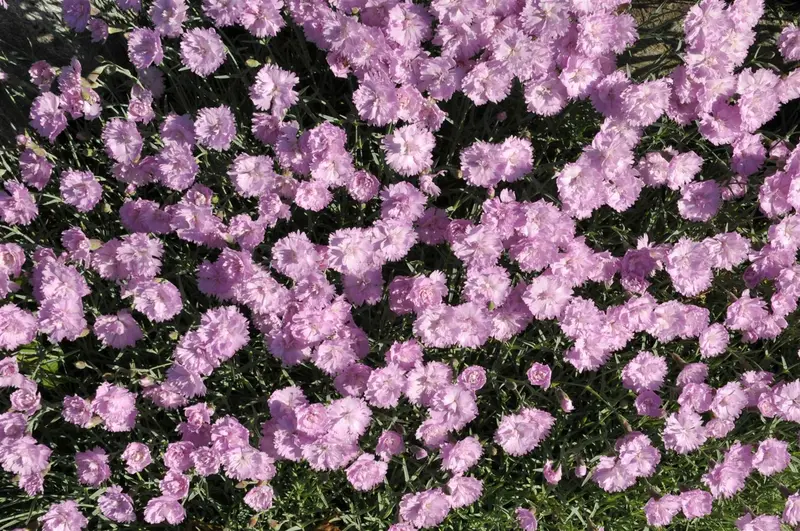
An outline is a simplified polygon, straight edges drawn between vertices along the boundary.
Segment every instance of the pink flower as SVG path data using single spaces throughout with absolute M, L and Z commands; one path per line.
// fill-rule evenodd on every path
M 359 363 L 352 363 L 340 372 L 334 379 L 334 385 L 337 391 L 344 396 L 350 396 L 357 397 L 362 396 L 366 389 L 366 385 L 372 370 L 368 367 Z
M 39 330 L 47 335 L 53 343 L 65 340 L 73 341 L 82 335 L 87 325 L 83 311 L 83 307 L 79 298 L 73 294 L 60 298 L 56 297 L 45 299 L 41 304 L 38 315 Z
M 52 143 L 59 134 L 66 128 L 67 122 L 66 116 L 61 107 L 61 102 L 59 97 L 50 92 L 45 92 L 34 99 L 30 112 L 30 124 L 39 134 L 46 138 Z
M 708 376 L 708 366 L 704 363 L 692 363 L 686 365 L 680 372 L 676 381 L 677 387 L 683 387 L 691 383 L 704 383 Z
M 207 77 L 218 69 L 225 60 L 224 44 L 214 28 L 194 28 L 184 33 L 181 39 L 181 60 L 192 72 L 203 77 Z
M 24 415 L 9 413 L 4 415 L 0 433 L 4 435 L 4 438 L 8 445 L 0 461 L 3 469 L 10 473 L 25 476 L 42 475 L 49 465 L 48 461 L 52 452 L 47 446 L 37 443 L 35 439 L 24 434 L 25 426 Z M 20 415 L 19 417 L 10 415 Z M 34 489 L 40 491 L 42 489 Z
M 64 21 L 69 28 L 77 32 L 82 32 L 86 27 L 90 16 L 91 6 L 89 0 L 64 0 L 62 6 Z
M 241 13 L 244 2 L 240 0 L 231 0 L 227 1 L 219 0 L 203 0 L 203 10 L 206 15 L 212 19 L 217 27 L 233 26 L 238 20 L 239 14 Z
M 394 342 L 386 352 L 385 357 L 387 365 L 393 363 L 400 367 L 402 370 L 407 371 L 422 363 L 423 354 L 421 345 L 415 339 L 403 342 Z
M 143 70 L 154 64 L 159 65 L 163 60 L 163 53 L 159 31 L 143 28 L 136 28 L 128 35 L 128 55 L 131 61 L 137 69 Z
M 11 405 L 11 409 L 22 413 L 27 416 L 30 416 L 41 408 L 41 397 L 36 387 L 36 384 L 29 380 L 23 380 L 19 389 L 13 392 L 10 397 Z
M 546 276 L 542 275 L 533 279 L 525 291 L 523 296 L 523 300 L 533 315 L 538 319 L 548 319 L 559 318 L 562 314 L 572 296 L 572 289 L 563 281 L 553 276 Z
M 400 366 L 390 363 L 386 367 L 377 369 L 372 372 L 369 377 L 365 393 L 365 397 L 371 405 L 381 408 L 389 408 L 396 407 L 406 387 L 406 381 L 405 372 Z
M 157 157 L 157 175 L 160 182 L 171 189 L 181 191 L 187 189 L 194 183 L 199 167 L 192 153 L 190 145 L 180 142 L 178 143 L 171 143 L 165 146 Z
M 68 422 L 86 428 L 90 426 L 92 416 L 90 403 L 86 400 L 77 396 L 64 396 L 63 403 L 62 417 Z
M 467 437 L 454 444 L 446 443 L 440 448 L 442 459 L 442 468 L 451 472 L 457 475 L 463 474 L 476 465 L 483 452 L 482 446 L 476 437 Z
M 712 507 L 712 496 L 709 492 L 701 490 L 692 490 L 681 493 L 680 498 L 682 510 L 687 519 L 693 519 L 703 517 L 711 513 Z
M 258 512 L 262 512 L 270 509 L 273 504 L 273 488 L 269 485 L 261 485 L 252 488 L 244 497 L 244 502 L 252 509 Z
M 148 523 L 154 524 L 166 522 L 172 525 L 176 525 L 182 522 L 185 517 L 185 510 L 178 500 L 164 496 L 160 496 L 149 500 L 144 511 L 144 520 Z
M 557 114 L 565 107 L 569 97 L 566 88 L 559 78 L 546 76 L 541 78 L 529 80 L 524 83 L 524 95 L 527 108 L 529 112 L 543 116 L 553 116 Z
M 369 76 L 362 80 L 353 95 L 353 102 L 360 117 L 372 125 L 381 126 L 396 122 L 398 118 L 399 106 L 395 84 L 382 76 Z
M 756 470 L 765 476 L 769 476 L 782 471 L 789 465 L 790 457 L 787 443 L 773 438 L 769 438 L 759 443 L 758 449 L 754 455 L 752 463 Z
M 165 466 L 170 470 L 175 470 L 179 473 L 189 469 L 192 465 L 191 454 L 194 449 L 194 444 L 187 441 L 181 441 L 169 444 L 163 458 Z
M 483 482 L 473 477 L 459 476 L 455 476 L 447 482 L 447 489 L 449 493 L 447 498 L 451 508 L 455 509 L 471 505 L 479 499 L 483 491 Z
M 7 350 L 16 350 L 19 346 L 27 344 L 33 341 L 38 330 L 38 326 L 36 318 L 29 312 L 18 307 L 14 304 L 5 304 L 0 307 L 0 349 Z
M 78 504 L 72 500 L 68 500 L 63 502 L 51 505 L 48 510 L 39 520 L 42 525 L 42 531 L 78 531 L 85 528 L 88 524 L 88 521 L 78 509 Z
M 197 474 L 205 477 L 217 474 L 221 465 L 221 458 L 218 452 L 211 447 L 201 447 L 192 451 L 191 456 L 191 460 Z
M 358 170 L 352 174 L 346 185 L 349 194 L 358 201 L 362 202 L 366 202 L 373 198 L 377 194 L 380 187 L 380 181 L 372 174 L 362 170 Z
M 111 471 L 108 465 L 108 457 L 106 453 L 102 448 L 97 447 L 85 452 L 77 452 L 75 458 L 79 482 L 82 484 L 95 487 L 100 485 L 110 477 Z
M 739 531 L 780 531 L 781 527 L 781 522 L 779 517 L 771 515 L 763 515 L 755 517 L 749 513 L 736 520 L 736 526 Z
M 719 323 L 714 323 L 703 331 L 700 336 L 699 340 L 701 355 L 704 359 L 718 356 L 726 351 L 729 340 L 729 334 L 723 325 Z
M 373 241 L 368 231 L 357 229 L 339 229 L 329 235 L 328 246 L 328 266 L 341 273 L 356 276 L 361 276 L 374 267 L 375 254 Z
M 518 525 L 524 531 L 538 531 L 538 521 L 535 515 L 531 510 L 520 507 L 516 509 L 515 513 Z
M 128 311 L 124 310 L 113 316 L 100 316 L 96 321 L 94 327 L 94 332 L 104 345 L 119 349 L 132 346 L 143 337 L 141 329 Z
M 393 170 L 405 176 L 416 175 L 431 167 L 433 162 L 432 151 L 435 145 L 435 140 L 432 133 L 416 124 L 411 124 L 396 129 L 392 134 L 385 136 L 381 144 L 386 155 L 386 162 Z
M 133 429 L 138 412 L 135 405 L 136 395 L 121 387 L 104 382 L 97 390 L 91 405 L 92 411 L 103 419 L 105 430 L 113 432 L 129 431 Z
M 700 447 L 706 440 L 706 436 L 704 432 L 702 418 L 695 412 L 688 410 L 681 410 L 680 412 L 670 414 L 667 418 L 665 427 L 663 431 L 662 436 L 666 448 L 674 450 L 680 454 L 686 454 Z
M 123 492 L 122 487 L 115 485 L 111 485 L 98 499 L 98 505 L 102 514 L 107 518 L 118 523 L 129 523 L 135 521 L 136 517 L 132 499 L 129 495 Z
M 156 322 L 163 322 L 172 318 L 181 311 L 182 303 L 180 293 L 176 287 L 168 281 L 145 280 L 141 281 L 137 280 L 130 285 L 130 289 L 127 293 L 134 298 L 133 305 L 136 310 L 142 313 L 150 320 Z
M 796 525 L 800 524 L 800 495 L 796 494 L 788 496 L 782 516 L 782 520 L 789 525 Z
M 258 72 L 255 83 L 250 87 L 250 96 L 257 109 L 268 112 L 282 119 L 288 109 L 297 102 L 298 95 L 293 87 L 299 82 L 299 78 L 293 73 L 282 69 L 272 64 L 267 64 Z
M 674 517 L 680 512 L 682 508 L 680 496 L 667 494 L 658 499 L 652 498 L 644 505 L 644 510 L 648 525 L 659 527 L 669 525 Z
M 285 24 L 280 11 L 284 4 L 282 0 L 256 0 L 245 2 L 240 15 L 239 22 L 252 34 L 257 37 L 262 38 L 269 36 L 275 36 Z
M 189 478 L 176 470 L 169 470 L 159 483 L 159 488 L 164 496 L 176 499 L 181 499 L 188 495 L 189 489 Z
M 560 465 L 554 469 L 553 467 L 553 463 L 551 460 L 547 460 L 544 466 L 543 470 L 543 474 L 548 484 L 552 485 L 556 485 L 561 480 L 562 474 L 562 466 Z
M 685 385 L 678 399 L 681 408 L 699 413 L 703 413 L 710 410 L 712 401 L 714 397 L 714 390 L 708 384 L 702 383 L 690 383 Z
M 450 507 L 447 498 L 440 489 L 435 488 L 421 492 L 405 494 L 402 498 L 399 505 L 399 511 L 401 520 L 409 523 L 418 528 L 428 528 L 437 526 L 444 520 L 450 511 Z
M 623 387 L 638 392 L 645 390 L 657 391 L 663 384 L 667 371 L 667 365 L 665 359 L 645 351 L 641 351 L 637 356 L 626 365 L 622 372 Z
M 778 42 L 779 49 L 781 54 L 786 61 L 795 61 L 800 60 L 800 30 L 792 23 L 791 23 L 782 29 Z
M 612 493 L 616 492 L 620 492 L 634 485 L 636 481 L 636 477 L 629 468 L 623 465 L 621 461 L 614 457 L 603 456 L 592 473 L 592 478 L 604 491 Z
M 139 473 L 150 464 L 152 463 L 152 460 L 149 449 L 145 444 L 137 442 L 132 442 L 128 444 L 121 457 L 126 462 L 126 469 L 128 473 L 133 474 Z
M 402 453 L 404 449 L 403 437 L 395 431 L 389 430 L 385 430 L 380 436 L 376 445 L 375 452 L 382 460 L 387 461 L 393 456 Z
M 486 372 L 484 368 L 476 365 L 472 365 L 465 368 L 459 375 L 457 379 L 458 383 L 463 387 L 474 392 L 476 392 L 484 387 L 487 381 Z
M 372 414 L 370 409 L 364 400 L 353 397 L 346 397 L 341 399 L 335 400 L 328 406 L 328 417 L 331 422 L 331 433 L 339 436 L 346 440 L 358 439 L 367 429 L 371 421 Z
M 660 397 L 652 391 L 648 390 L 644 390 L 638 394 L 634 404 L 638 414 L 642 416 L 661 417 L 663 414 L 661 407 L 662 402 Z
M 701 243 L 692 241 L 684 237 L 670 249 L 667 255 L 666 268 L 676 290 L 681 294 L 688 297 L 696 296 L 710 287 L 712 282 L 711 258 L 706 247 Z
M 25 184 L 40 191 L 46 186 L 50 179 L 53 168 L 53 164 L 49 162 L 45 156 L 27 148 L 19 157 L 20 175 Z
M 547 412 L 533 408 L 526 408 L 515 414 L 503 415 L 493 439 L 509 454 L 515 456 L 521 456 L 535 449 L 548 435 L 555 422 L 555 418 Z
M 730 382 L 718 389 L 711 404 L 711 409 L 718 418 L 725 420 L 736 420 L 747 405 L 748 399 L 739 382 Z
M 225 105 L 222 105 L 217 107 L 200 109 L 194 124 L 197 137 L 198 143 L 211 149 L 218 151 L 225 151 L 229 149 L 236 134 L 236 124 L 234 116 L 229 107 Z
M 541 363 L 535 362 L 531 366 L 527 372 L 528 379 L 531 385 L 540 387 L 545 390 L 550 387 L 551 379 L 551 370 L 549 366 Z
M 5 192 L 0 190 L 0 220 L 10 225 L 21 225 L 26 226 L 38 216 L 38 207 L 33 197 L 28 189 L 17 181 L 9 180 L 4 183 Z
M 162 35 L 168 37 L 177 37 L 181 35 L 183 31 L 182 24 L 186 21 L 187 15 L 188 7 L 183 0 L 156 0 L 151 7 L 149 13 L 151 19 L 157 31 Z
M 708 486 L 714 498 L 730 498 L 744 488 L 745 481 L 753 469 L 752 460 L 752 445 L 741 445 L 737 440 L 725 454 L 723 461 L 715 465 L 701 478 L 703 483 Z
M 645 127 L 655 123 L 666 110 L 670 95 L 670 80 L 662 79 L 638 84 L 634 84 L 625 89 L 620 96 L 627 121 L 636 126 Z
M 107 154 L 117 162 L 125 164 L 131 164 L 137 161 L 141 153 L 143 142 L 142 138 L 134 122 L 125 121 L 118 118 L 113 118 L 106 123 L 103 130 L 102 137 Z
M 711 180 L 690 183 L 681 188 L 681 198 L 678 204 L 678 209 L 681 216 L 685 219 L 704 222 L 710 220 L 718 211 L 722 203 L 722 196 L 720 187 L 715 181 Z
M 383 482 L 387 471 L 387 465 L 385 462 L 376 460 L 374 454 L 362 454 L 346 470 L 347 479 L 354 488 L 359 491 L 368 491 L 373 489 Z
M 28 71 L 30 76 L 31 82 L 36 85 L 41 92 L 48 92 L 51 86 L 56 77 L 56 70 L 47 62 L 43 60 L 39 60 L 32 64 Z

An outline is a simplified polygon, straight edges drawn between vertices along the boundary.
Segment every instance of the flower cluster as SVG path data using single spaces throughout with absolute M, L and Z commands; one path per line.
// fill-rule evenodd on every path
M 436 353 L 510 341 L 534 324 L 561 331 L 558 356 L 578 374 L 623 361 L 610 379 L 634 395 L 634 409 L 660 437 L 631 429 L 592 462 L 591 481 L 606 493 L 622 492 L 656 473 L 663 453 L 685 455 L 730 434 L 747 411 L 781 422 L 800 423 L 800 381 L 763 370 L 749 370 L 717 387 L 709 366 L 735 342 L 773 341 L 788 327 L 800 300 L 800 148 L 777 140 L 767 147 L 760 131 L 790 101 L 800 99 L 800 75 L 745 64 L 764 10 L 763 0 L 702 0 L 690 9 L 683 23 L 682 63 L 666 77 L 636 80 L 616 60 L 638 38 L 637 23 L 622 0 L 571 0 L 386 2 L 301 0 L 204 0 L 197 14 L 185 0 L 116 0 L 116 10 L 133 11 L 125 36 L 133 83 L 126 106 L 104 106 L 96 73 L 85 76 L 77 58 L 59 69 L 39 60 L 28 71 L 37 94 L 30 107 L 30 127 L 51 146 L 46 150 L 29 135 L 19 136 L 18 176 L 2 182 L 0 221 L 18 233 L 56 203 L 78 221 L 101 213 L 115 186 L 126 194 L 117 216 L 126 233 L 91 239 L 93 225 L 76 221 L 60 234 L 60 246 L 0 244 L 0 301 L 0 350 L 13 352 L 42 339 L 58 347 L 92 334 L 105 350 L 133 352 L 153 330 L 178 324 L 187 301 L 184 280 L 210 300 L 195 327 L 174 332 L 171 361 L 138 381 L 139 391 L 105 380 L 91 398 L 60 396 L 63 422 L 131 437 L 142 407 L 181 411 L 180 440 L 170 442 L 155 466 L 149 445 L 131 440 L 122 453 L 91 443 L 73 455 L 77 482 L 90 489 L 102 517 L 117 523 L 135 522 L 139 508 L 146 524 L 184 523 L 193 480 L 217 475 L 248 488 L 242 501 L 256 513 L 272 509 L 277 462 L 343 475 L 355 492 L 373 491 L 386 481 L 395 456 L 435 460 L 445 477 L 401 496 L 393 531 L 435 528 L 453 511 L 472 505 L 483 495 L 484 481 L 472 475 L 493 440 L 510 460 L 529 459 L 560 423 L 555 414 L 523 402 L 501 415 L 491 441 L 465 431 L 479 415 L 479 396 L 492 375 L 479 365 L 448 364 Z M 240 26 L 256 40 L 276 36 L 285 25 L 287 16 L 325 56 L 333 76 L 354 81 L 353 117 L 308 125 L 307 75 L 268 60 L 253 74 L 243 70 L 254 110 L 248 119 L 233 101 L 214 101 L 177 115 L 164 97 L 181 68 L 195 81 L 226 81 L 236 66 L 227 27 Z M 442 151 L 449 99 L 481 106 L 503 102 L 519 83 L 528 112 L 546 118 L 583 99 L 602 119 L 590 142 L 572 159 L 552 165 L 553 195 L 531 194 L 517 185 L 551 170 L 535 161 L 543 151 L 529 132 L 455 142 L 447 157 Z M 271 392 L 258 441 L 245 424 L 229 413 L 216 417 L 209 392 L 215 372 L 258 339 L 287 372 L 302 364 L 314 367 L 339 395 L 316 401 L 297 384 Z M 710 515 L 713 502 L 737 495 L 754 472 L 771 477 L 790 466 L 789 443 L 773 437 L 732 443 L 691 490 L 651 497 L 642 510 L 649 526 L 668 526 L 679 513 L 689 520 Z M 722 209 L 752 192 L 768 227 L 763 238 L 727 224 L 724 232 L 687 231 L 665 242 L 639 236 L 634 247 L 602 246 L 584 223 L 597 212 L 625 212 L 654 189 L 677 198 L 677 216 L 694 227 L 712 227 Z M 30 496 L 42 494 L 52 451 L 31 436 L 32 418 L 44 413 L 37 383 L 18 372 L 18 355 L 0 359 L 0 387 L 13 388 L 10 410 L 0 416 L 0 464 Z M 77 120 L 94 121 L 108 167 L 100 169 L 52 155 Z M 85 0 L 62 0 L 66 26 L 101 43 L 118 32 L 116 19 Z M 527 381 L 540 395 L 559 399 L 564 417 L 576 410 L 557 371 L 538 359 L 527 372 Z M 293 214 L 342 213 L 344 192 L 362 210 L 376 213 L 335 228 L 288 226 Z M 118 458 L 130 475 L 159 467 L 158 492 L 142 504 L 111 478 Z M 39 520 L 43 531 L 79 531 L 90 524 L 74 500 L 55 502 Z M 800 523 L 800 495 L 789 496 L 782 516 L 744 514 L 735 524 L 740 531 L 773 530 Z M 359 317 L 384 301 L 412 337 L 384 342 Z M 669 121 L 695 130 L 702 146 L 664 142 L 641 149 L 653 125 Z M 409 452 L 399 426 L 383 424 L 384 412 L 413 407 L 422 420 L 410 433 L 420 445 Z M 203 255 L 179 283 L 168 269 L 175 244 Z M 785 62 L 800 60 L 800 30 L 791 23 L 777 37 L 777 48 Z M 717 313 L 705 297 L 722 275 L 740 283 Z M 440 175 L 459 178 L 478 200 L 468 215 Z M 731 154 L 726 177 L 716 179 L 703 150 L 709 145 Z M 360 131 L 384 127 L 373 146 L 374 166 L 356 156 L 365 149 Z M 97 279 L 112 290 L 120 307 L 96 311 Z M 543 481 L 555 486 L 561 479 L 564 456 L 543 463 Z M 663 354 L 675 341 L 694 346 L 702 363 Z M 461 266 L 454 269 L 410 257 L 434 249 Z M 536 511 L 519 506 L 514 514 L 521 529 L 536 531 Z M 597 287 L 616 290 L 620 297 L 592 297 Z M 373 449 L 366 434 L 377 426 L 382 430 Z M 669 376 L 673 359 L 682 369 L 674 383 Z M 250 209 L 229 216 L 228 202 Z M 585 478 L 588 467 L 579 461 L 574 475 Z M 58 194 L 45 193 L 54 178 Z
M 19 372 L 17 360 L 13 357 L 0 358 L 0 388 L 11 388 L 15 389 L 10 396 L 11 408 L 7 412 L 0 414 L 0 467 L 5 471 L 15 476 L 19 486 L 30 496 L 41 494 L 44 489 L 44 477 L 49 469 L 49 462 L 52 451 L 48 446 L 41 444 L 29 433 L 28 421 L 41 407 L 41 397 L 36 383 Z

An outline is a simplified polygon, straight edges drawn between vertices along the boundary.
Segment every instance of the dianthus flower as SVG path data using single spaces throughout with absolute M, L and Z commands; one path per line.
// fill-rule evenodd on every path
M 494 440 L 509 454 L 515 456 L 521 456 L 535 449 L 548 435 L 555 421 L 554 417 L 548 413 L 534 408 L 527 408 L 516 414 L 504 415 L 494 436 Z
M 140 156 L 143 144 L 142 138 L 134 122 L 125 121 L 118 118 L 114 118 L 107 122 L 103 130 L 102 137 L 107 154 L 117 162 L 125 164 L 133 164 Z
M 136 398 L 135 394 L 121 387 L 104 382 L 97 390 L 91 405 L 93 412 L 103 420 L 105 430 L 114 432 L 132 431 L 138 412 L 135 405 Z
M 145 28 L 136 28 L 128 35 L 128 55 L 131 61 L 137 69 L 143 70 L 154 64 L 157 65 L 163 61 L 163 53 L 160 35 L 158 31 Z
M 69 170 L 61 173 L 60 184 L 60 188 L 61 196 L 65 203 L 72 205 L 80 212 L 87 212 L 93 209 L 101 199 L 102 193 L 102 187 L 93 174 L 89 171 L 83 171 Z
M 347 479 L 354 488 L 359 491 L 368 491 L 373 489 L 379 485 L 384 480 L 387 470 L 387 464 L 381 460 L 376 460 L 374 455 L 370 454 L 362 454 L 346 470 Z
M 434 135 L 426 129 L 416 124 L 410 124 L 397 129 L 383 139 L 382 144 L 383 149 L 386 154 L 386 162 L 393 170 L 405 176 L 416 175 L 431 167 L 433 162 L 432 153 L 435 143 Z
M 111 476 L 111 472 L 108 462 L 108 457 L 105 451 L 99 447 L 83 452 L 78 452 L 75 457 L 79 481 L 81 484 L 95 487 L 100 485 Z
M 198 111 L 198 115 L 195 121 L 195 130 L 199 144 L 217 151 L 225 151 L 229 149 L 233 140 L 236 135 L 236 122 L 233 114 L 228 106 L 223 105 L 215 108 L 204 108 Z
M 261 68 L 256 77 L 255 83 L 250 88 L 250 96 L 257 109 L 264 111 L 268 111 L 274 116 L 282 119 L 287 110 L 298 101 L 298 94 L 293 87 L 298 83 L 299 79 L 294 73 L 280 68 L 275 65 L 269 64 Z
M 79 531 L 88 525 L 88 519 L 78 510 L 78 504 L 72 500 L 68 500 L 63 502 L 52 504 L 44 515 L 38 520 L 42 525 L 42 531 Z
M 217 33 L 213 28 L 194 28 L 184 33 L 181 40 L 181 60 L 192 72 L 203 77 L 207 77 L 218 69 L 225 60 L 225 51 L 223 42 Z
M 129 495 L 123 492 L 122 487 L 115 485 L 111 485 L 98 499 L 98 505 L 102 514 L 112 521 L 119 523 L 129 523 L 136 520 L 136 516 L 133 504 L 133 501 Z

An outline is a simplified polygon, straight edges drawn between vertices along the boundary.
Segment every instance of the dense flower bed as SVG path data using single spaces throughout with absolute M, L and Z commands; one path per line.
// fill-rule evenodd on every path
M 77 58 L 67 65 L 31 64 L 30 129 L 17 138 L 17 165 L 0 190 L 0 220 L 8 240 L 0 248 L 0 383 L 10 395 L 9 411 L 0 415 L 0 466 L 18 487 L 15 523 L 72 531 L 114 523 L 191 524 L 197 503 L 220 504 L 217 520 L 232 528 L 243 523 L 234 506 L 281 521 L 280 498 L 324 477 L 346 480 L 335 517 L 359 529 L 408 530 L 481 524 L 470 511 L 485 495 L 510 506 L 491 521 L 535 531 L 540 518 L 557 526 L 566 510 L 536 504 L 569 480 L 598 499 L 635 488 L 647 494 L 630 521 L 658 528 L 677 519 L 730 518 L 728 502 L 749 484 L 790 473 L 800 409 L 795 313 L 800 295 L 800 155 L 779 117 L 800 98 L 800 78 L 791 67 L 800 57 L 800 30 L 784 19 L 777 31 L 759 31 L 763 0 L 704 0 L 690 8 L 682 25 L 681 63 L 663 76 L 635 77 L 617 61 L 640 37 L 627 0 L 535 0 L 399 2 L 293 0 L 115 1 L 63 0 L 63 17 L 68 27 L 97 43 L 126 39 L 128 64 L 105 64 L 88 74 Z M 774 515 L 737 505 L 735 525 L 741 531 L 771 530 L 800 525 L 800 484 L 788 479 Z M 502 494 L 494 479 L 522 463 L 540 462 L 530 493 Z M 564 151 L 547 139 L 560 116 L 582 142 Z M 359 492 L 386 492 L 389 499 L 360 512 L 340 508 Z M 577 418 L 590 418 L 601 407 L 602 437 L 587 442 Z M 644 212 L 655 208 L 682 229 L 655 227 Z M 659 471 L 681 467 L 682 459 L 699 470 L 692 478 Z M 611 513 L 582 526 L 621 529 Z M 494 109 L 481 126 L 464 120 L 478 108 Z M 504 373 L 509 352 L 528 378 Z M 757 54 L 770 46 L 777 51 L 768 63 Z

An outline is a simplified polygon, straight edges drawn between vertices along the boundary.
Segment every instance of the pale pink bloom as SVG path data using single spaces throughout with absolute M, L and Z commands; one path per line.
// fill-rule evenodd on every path
M 273 502 L 273 488 L 269 485 L 260 485 L 252 488 L 244 497 L 244 502 L 252 509 L 258 512 L 262 512 L 271 509 Z
M 562 466 L 559 464 L 557 468 L 553 469 L 553 463 L 551 460 L 547 460 L 544 466 L 543 470 L 543 474 L 548 484 L 552 485 L 556 485 L 561 480 L 562 476 Z
M 697 413 L 687 410 L 681 410 L 680 412 L 670 414 L 667 418 L 665 427 L 663 431 L 662 436 L 666 448 L 671 449 L 680 454 L 685 454 L 697 449 L 707 440 L 703 426 L 703 420 Z
M 667 371 L 667 367 L 666 360 L 649 352 L 641 351 L 637 356 L 626 365 L 622 372 L 623 387 L 639 392 L 645 390 L 657 391 L 663 384 Z
M 692 490 L 681 493 L 680 498 L 682 510 L 685 517 L 689 520 L 706 516 L 711 513 L 713 497 L 709 492 L 701 490 Z
M 442 468 L 456 474 L 462 474 L 468 471 L 472 467 L 476 465 L 483 452 L 482 446 L 476 437 L 468 437 L 454 444 L 446 443 L 440 448 L 442 459 Z
M 773 438 L 769 438 L 759 443 L 758 449 L 754 455 L 752 463 L 756 470 L 765 476 L 769 476 L 782 471 L 789 465 L 790 460 L 790 456 L 787 443 Z
M 527 372 L 528 379 L 531 385 L 540 387 L 545 390 L 550 387 L 551 379 L 551 370 L 549 366 L 541 363 L 535 362 L 531 366 Z
M 127 446 L 121 457 L 126 462 L 126 469 L 130 474 L 135 474 L 145 469 L 152 461 L 149 449 L 145 444 L 137 442 L 130 442 Z
M 161 496 L 149 500 L 144 511 L 144 518 L 145 522 L 153 524 L 166 522 L 172 525 L 176 525 L 182 522 L 185 518 L 186 513 L 179 500 L 165 496 Z
M 531 510 L 520 507 L 516 509 L 515 513 L 518 525 L 524 531 L 538 531 L 538 521 L 535 515 Z
M 388 468 L 386 463 L 380 460 L 376 460 L 374 455 L 365 453 L 358 457 L 346 470 L 347 479 L 354 488 L 359 491 L 367 491 L 372 490 L 382 483 L 385 477 Z
M 78 452 L 75 457 L 79 482 L 84 485 L 97 487 L 111 476 L 111 471 L 108 465 L 108 457 L 106 453 L 102 448 L 97 447 L 93 449 L 85 452 Z
M 123 492 L 122 487 L 115 485 L 111 485 L 98 499 L 98 506 L 105 517 L 117 523 L 129 523 L 136 520 L 136 516 L 132 498 L 127 494 Z

